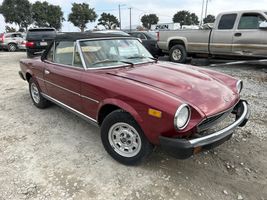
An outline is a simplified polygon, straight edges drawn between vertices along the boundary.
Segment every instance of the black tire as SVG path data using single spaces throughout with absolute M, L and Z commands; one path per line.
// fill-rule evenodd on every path
M 12 43 L 11 43 L 9 44 L 8 45 L 8 50 L 9 52 L 13 52 L 17 51 L 18 48 L 16 44 Z
M 49 106 L 50 104 L 51 103 L 42 96 L 40 91 L 41 91 L 39 86 L 37 82 L 38 81 L 36 81 L 32 78 L 30 78 L 29 83 L 29 90 L 31 98 L 35 106 L 41 109 L 43 109 Z M 35 93 L 39 95 L 39 100 L 37 101 L 35 97 L 33 95 L 33 86 L 36 90 L 35 89 Z
M 208 66 L 210 63 L 208 58 L 192 58 L 191 63 L 191 65 L 200 66 Z
M 154 147 L 153 146 L 147 139 L 142 130 L 138 124 L 130 114 L 121 110 L 116 110 L 109 114 L 104 120 L 101 127 L 101 137 L 103 145 L 106 151 L 117 161 L 123 164 L 128 165 L 136 165 L 142 162 L 152 151 Z M 124 156 L 117 152 L 118 151 L 119 151 L 112 142 L 109 142 L 113 139 L 109 139 L 113 129 L 112 128 L 117 126 L 117 124 L 124 124 L 134 129 L 131 129 L 133 132 L 128 132 L 132 135 L 135 135 L 132 133 L 137 133 L 139 137 L 135 137 L 134 141 L 140 145 L 139 147 L 135 148 L 136 149 L 136 155 L 130 156 L 132 155 Z M 120 141 L 122 141 L 121 134 L 125 134 L 125 138 L 123 139 L 127 140 L 131 140 L 132 138 L 127 139 L 128 137 L 127 133 L 125 133 L 122 130 L 119 134 L 120 134 Z M 123 144 L 130 145 L 128 141 L 124 141 L 126 142 Z M 125 149 L 128 148 L 127 146 Z
M 33 58 L 35 56 L 33 54 L 28 51 L 27 52 L 27 58 Z
M 170 50 L 169 55 L 171 61 L 173 62 L 180 63 L 184 63 L 186 62 L 187 54 L 185 47 L 182 45 L 177 45 L 173 46 Z

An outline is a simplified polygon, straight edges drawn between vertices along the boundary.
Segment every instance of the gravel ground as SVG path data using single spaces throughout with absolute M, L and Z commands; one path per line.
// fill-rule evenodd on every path
M 177 160 L 167 155 L 158 147 L 145 163 L 136 167 L 126 167 L 116 162 L 107 154 L 102 146 L 98 129 L 72 114 L 56 106 L 52 106 L 44 110 L 40 110 L 33 106 L 28 91 L 28 84 L 18 77 L 19 59 L 25 57 L 25 52 L 16 53 L 0 52 L 0 151 L 0 200 L 7 199 L 99 199 L 147 199 L 188 199 L 211 200 L 216 199 L 223 200 L 238 199 L 267 200 L 267 143 L 266 139 L 267 125 L 267 80 L 266 67 L 262 65 L 249 65 L 208 67 L 234 76 L 243 80 L 245 87 L 242 94 L 243 98 L 248 100 L 251 105 L 252 115 L 250 120 L 246 127 L 238 130 L 232 139 L 214 150 L 200 154 L 187 160 Z

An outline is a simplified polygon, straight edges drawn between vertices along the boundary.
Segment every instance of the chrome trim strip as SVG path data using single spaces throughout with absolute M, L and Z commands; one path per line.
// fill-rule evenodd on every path
M 73 69 L 81 71 L 85 71 L 86 70 L 82 67 L 77 67 L 79 66 L 76 67 L 71 65 L 67 65 L 54 62 L 52 62 L 47 60 L 43 61 L 49 64 L 55 65 L 61 67 Z
M 81 97 L 87 99 L 96 103 L 98 103 L 100 102 L 96 100 L 83 95 L 80 95 Z
M 111 67 L 110 66 L 108 67 L 100 67 L 86 68 L 86 70 L 96 70 L 109 69 L 113 69 L 123 67 L 130 65 L 131 64 L 126 64 L 126 63 L 122 65 L 119 65 Z
M 82 50 L 81 52 L 80 40 L 77 40 L 77 44 L 76 42 L 78 50 L 82 63 L 84 70 L 86 70 L 87 69 L 85 61 L 83 55 Z
M 189 139 L 189 143 L 195 147 L 197 146 L 201 146 L 207 144 L 209 141 L 216 140 L 214 139 L 218 140 L 222 139 L 232 134 L 232 131 L 242 123 L 248 116 L 249 112 L 249 108 L 246 102 L 242 102 L 242 104 L 244 108 L 244 110 L 240 118 L 235 121 L 234 123 L 223 129 L 219 131 L 209 135 L 203 137 L 190 140 Z
M 90 117 L 80 112 L 65 104 L 47 95 L 43 93 L 40 94 L 46 99 L 53 102 L 58 105 L 64 108 L 77 115 L 85 119 L 90 122 L 91 122 L 95 125 L 99 125 L 98 124 L 97 120 Z
M 94 102 L 98 104 L 100 102 L 96 100 L 86 96 L 80 94 L 65 88 L 51 82 L 38 77 L 35 77 L 38 79 L 45 82 L 50 84 L 61 89 L 71 93 L 75 95 L 82 97 L 80 98 L 84 98 L 86 99 Z
M 105 40 L 120 39 L 125 39 L 138 40 L 138 39 L 134 37 L 130 37 L 131 36 L 127 37 L 117 37 L 101 38 L 84 39 L 77 40 L 78 51 L 79 51 L 83 66 L 85 70 L 93 70 L 110 69 L 124 67 L 128 65 L 131 65 L 129 64 L 125 64 L 117 66 L 111 67 L 101 67 L 87 68 L 86 65 L 83 54 L 81 49 L 80 42 L 87 41 Z M 149 62 L 144 62 L 134 63 L 137 64 L 142 64 L 154 62 L 155 61 L 149 61 L 151 62 L 147 61 Z
M 243 84 L 242 80 L 238 80 L 236 84 L 236 88 L 238 93 L 240 94 L 241 93 L 243 88 Z M 238 85 L 241 84 L 241 88 L 239 92 L 238 90 Z

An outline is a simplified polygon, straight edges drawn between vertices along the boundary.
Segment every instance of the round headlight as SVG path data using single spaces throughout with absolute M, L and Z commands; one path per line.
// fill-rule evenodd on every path
M 183 130 L 188 124 L 190 119 L 191 113 L 189 106 L 186 104 L 182 104 L 178 109 L 175 115 L 174 121 L 174 125 L 177 130 Z
M 243 88 L 243 82 L 240 80 L 239 80 L 236 85 L 237 92 L 240 93 L 241 93 L 241 92 Z

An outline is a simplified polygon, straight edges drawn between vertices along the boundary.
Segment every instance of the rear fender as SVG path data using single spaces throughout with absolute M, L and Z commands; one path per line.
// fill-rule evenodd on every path
M 178 41 L 180 41 L 176 44 L 183 44 L 185 47 L 187 51 L 188 47 L 188 42 L 186 38 L 184 37 L 180 37 L 174 36 L 176 37 L 169 37 L 167 42 L 168 46 L 168 47 L 170 50 L 170 46 L 171 42 Z

